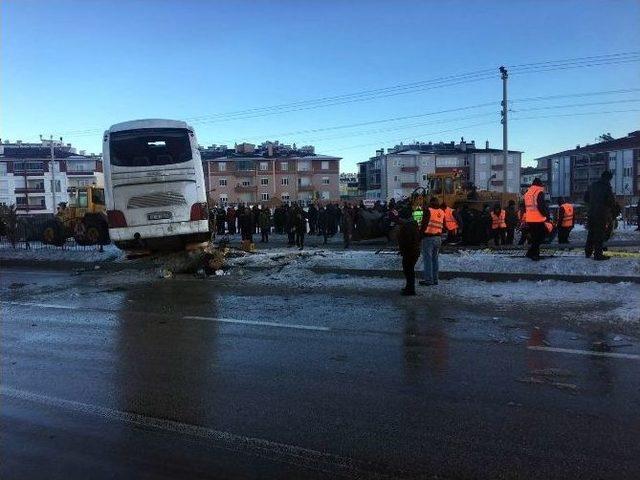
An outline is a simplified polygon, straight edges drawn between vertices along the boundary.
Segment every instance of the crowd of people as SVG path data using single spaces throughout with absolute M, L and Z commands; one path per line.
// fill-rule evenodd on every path
M 568 243 L 570 234 L 575 224 L 575 208 L 570 202 L 560 199 L 557 214 L 554 218 L 550 211 L 541 180 L 536 178 L 523 196 L 523 200 L 517 208 L 515 200 L 509 202 L 505 210 L 498 202 L 492 207 L 485 205 L 480 213 L 476 213 L 476 221 L 470 221 L 471 210 L 466 204 L 454 209 L 439 201 L 437 197 L 432 197 L 427 205 L 405 204 L 400 213 L 398 241 L 406 283 L 402 295 L 415 295 L 415 265 L 422 254 L 424 279 L 418 283 L 426 286 L 438 284 L 439 261 L 438 257 L 441 246 L 444 242 L 457 241 L 466 229 L 474 229 L 474 233 L 481 236 L 481 243 L 491 241 L 496 245 L 513 245 L 516 228 L 521 232 L 519 244 L 529 243 L 526 257 L 534 261 L 540 260 L 540 245 L 557 234 L 559 243 Z M 611 187 L 612 172 L 605 170 L 599 180 L 590 185 L 584 197 L 587 207 L 587 228 L 588 234 L 585 246 L 585 256 L 601 262 L 610 258 L 603 253 L 605 241 L 610 237 L 620 211 Z

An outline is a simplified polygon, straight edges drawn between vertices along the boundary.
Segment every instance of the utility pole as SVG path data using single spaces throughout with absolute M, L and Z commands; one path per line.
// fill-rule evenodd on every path
M 54 144 L 53 137 L 51 134 L 50 139 L 50 162 L 51 166 L 52 184 L 52 196 L 53 210 L 54 216 L 56 213 L 56 194 L 55 171 L 55 159 Z M 40 139 L 42 140 L 42 135 L 40 135 Z
M 507 84 L 508 74 L 507 70 L 503 65 L 499 69 L 503 85 L 502 115 L 501 122 L 503 126 L 503 192 L 507 193 L 507 170 L 508 148 L 508 119 Z

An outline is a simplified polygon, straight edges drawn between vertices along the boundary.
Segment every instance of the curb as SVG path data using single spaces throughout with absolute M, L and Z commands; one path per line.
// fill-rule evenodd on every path
M 66 270 L 70 271 L 77 270 L 83 270 L 90 271 L 94 270 L 96 266 L 100 267 L 99 270 L 113 272 L 124 270 L 142 270 L 150 268 L 155 268 L 155 265 L 150 264 L 121 262 L 116 262 L 108 260 L 103 260 L 91 262 L 87 262 L 63 260 L 46 260 L 24 259 L 10 259 L 0 258 L 0 268 L 5 267 L 31 267 L 49 270 Z
M 591 276 L 547 274 L 507 273 L 477 272 L 443 271 L 439 271 L 439 278 L 444 279 L 464 278 L 480 280 L 490 282 L 515 282 L 521 280 L 533 281 L 558 280 L 573 283 L 585 283 L 590 282 L 614 284 L 624 282 L 640 284 L 640 277 L 636 276 Z M 329 267 L 312 267 L 311 271 L 320 274 L 341 274 L 368 277 L 399 278 L 404 278 L 402 271 L 396 270 L 390 270 L 374 269 L 370 270 L 358 269 L 345 269 Z M 418 277 L 422 271 L 416 271 Z

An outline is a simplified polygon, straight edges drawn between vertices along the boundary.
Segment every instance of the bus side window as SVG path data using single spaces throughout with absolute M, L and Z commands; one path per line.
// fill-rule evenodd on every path
M 444 181 L 444 193 L 447 194 L 452 194 L 453 192 L 453 179 L 451 178 L 445 178 Z

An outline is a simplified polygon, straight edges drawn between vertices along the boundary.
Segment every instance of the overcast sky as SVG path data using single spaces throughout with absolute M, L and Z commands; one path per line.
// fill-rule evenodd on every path
M 640 64 L 638 56 L 603 57 L 608 63 L 551 64 L 549 69 L 517 66 L 525 64 L 640 51 L 640 1 L 384 1 L 132 1 L 59 1 L 1 0 L 1 139 L 37 141 L 39 134 L 56 134 L 81 149 L 100 152 L 102 131 L 117 122 L 141 118 L 187 119 L 191 122 L 202 145 L 278 139 L 286 143 L 315 144 L 317 152 L 343 156 L 342 171 L 355 171 L 357 162 L 372 156 L 377 148 L 393 146 L 400 141 L 459 141 L 461 137 L 501 148 L 502 138 L 499 113 L 502 88 L 497 66 L 504 64 L 513 70 L 509 83 L 512 114 L 509 147 L 524 151 L 525 163 L 536 157 L 589 142 L 605 131 L 619 137 L 640 127 Z M 363 94 L 369 91 L 440 78 L 453 77 L 445 80 Z M 228 115 L 223 114 L 311 100 L 316 102 Z M 518 101 L 532 97 L 557 95 L 556 99 Z M 329 100 L 332 96 L 357 95 Z M 369 123 L 401 117 L 411 118 Z

